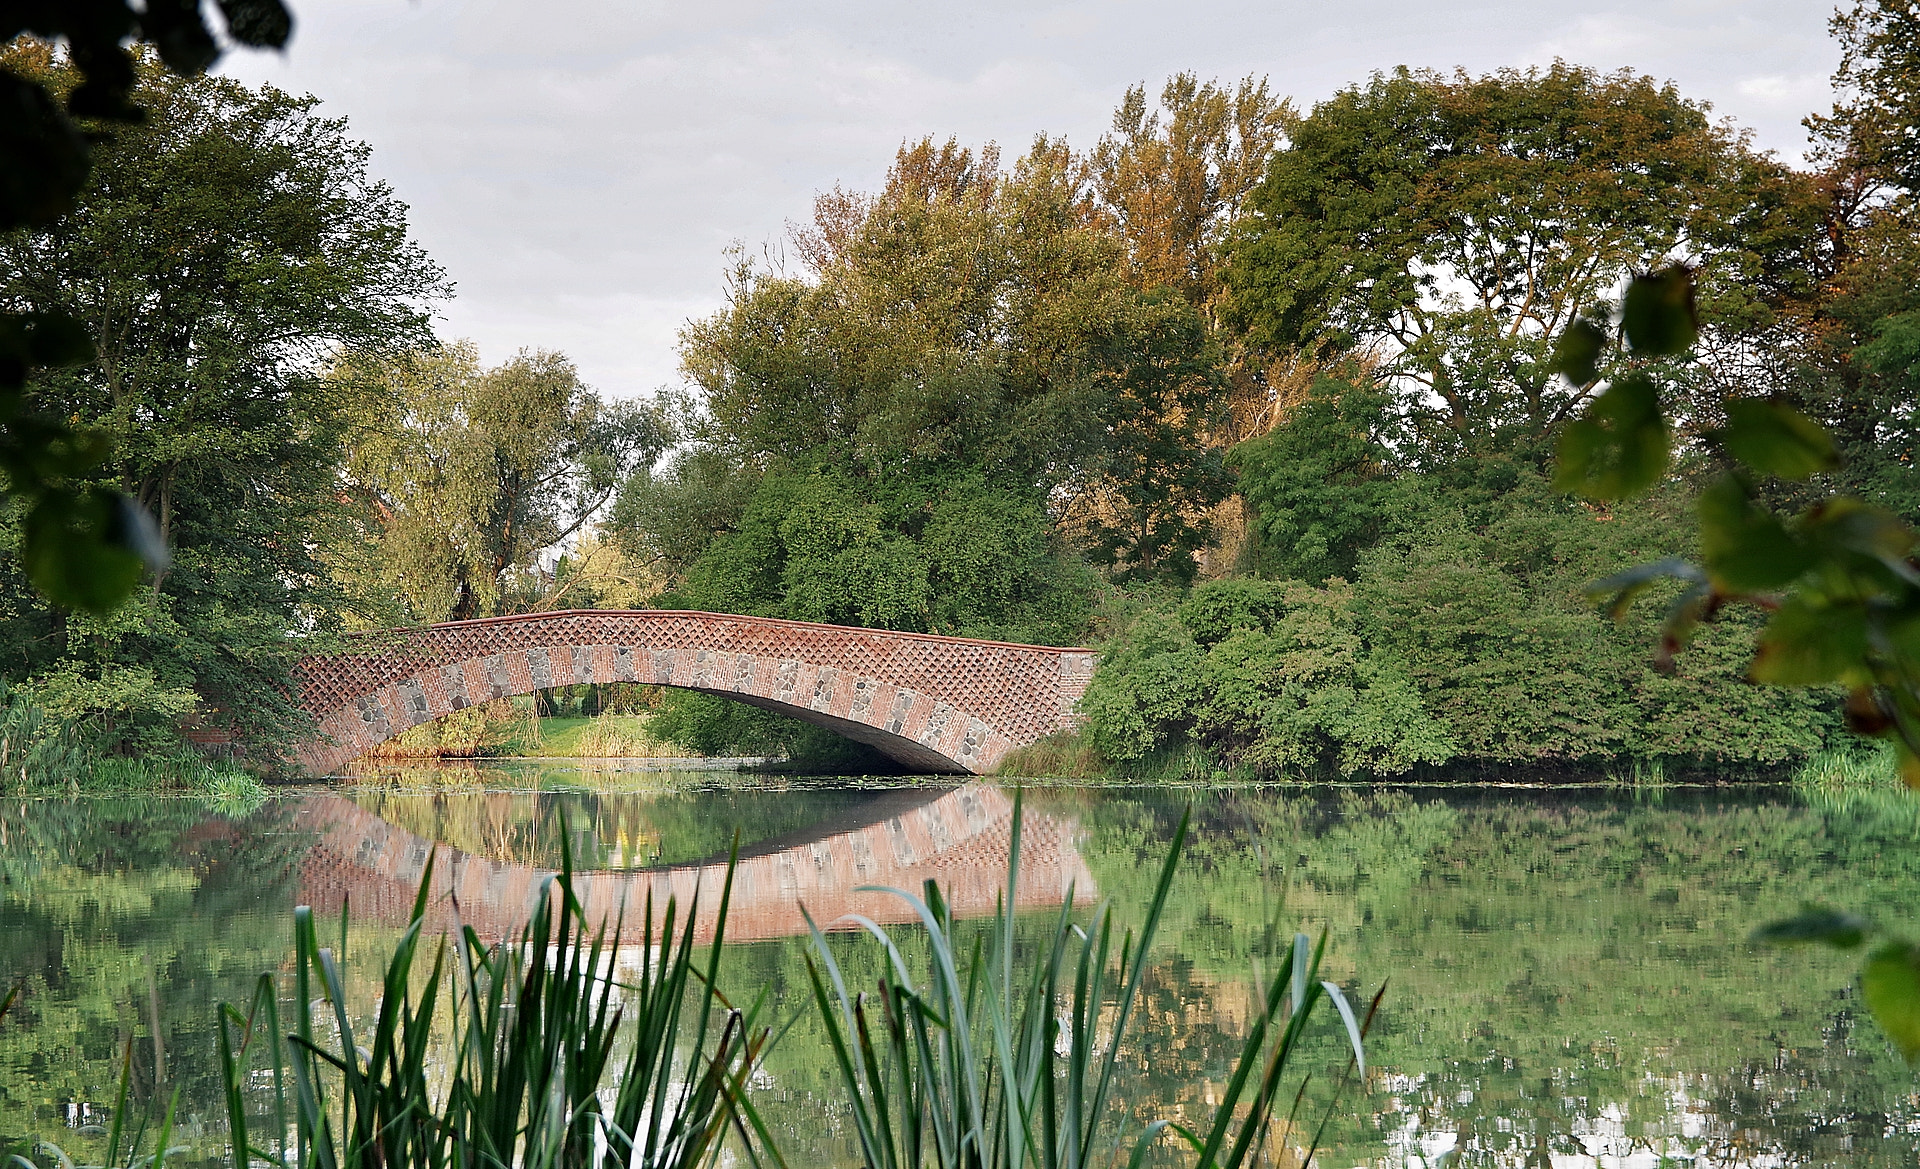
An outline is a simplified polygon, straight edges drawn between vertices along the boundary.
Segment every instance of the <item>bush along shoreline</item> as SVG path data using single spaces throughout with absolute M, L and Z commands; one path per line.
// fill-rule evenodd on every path
M 1663 662 L 1655 652 L 1660 605 L 1638 606 L 1616 624 L 1603 619 L 1585 590 L 1615 566 L 1669 551 L 1662 538 L 1678 500 L 1618 507 L 1604 514 L 1545 496 L 1477 527 L 1456 515 L 1441 515 L 1356 557 L 1350 575 L 1320 580 L 1232 578 L 1200 583 L 1183 596 L 1126 600 L 1118 605 L 1083 707 L 1085 752 L 1058 745 L 1054 753 L 1148 779 L 1224 774 L 1263 778 L 1378 779 L 1579 778 L 1658 766 L 1670 777 L 1790 779 L 1809 760 L 1850 743 L 1837 689 L 1756 686 L 1748 681 L 1753 619 L 1731 614 L 1700 631 L 1687 653 Z
M 225 805 L 248 807 L 266 795 L 259 776 L 235 758 L 212 755 L 179 740 L 158 743 L 138 755 L 105 748 L 103 737 L 91 734 L 87 723 L 50 716 L 27 692 L 0 681 L 0 794 L 15 796 L 71 795 L 190 794 L 210 797 Z

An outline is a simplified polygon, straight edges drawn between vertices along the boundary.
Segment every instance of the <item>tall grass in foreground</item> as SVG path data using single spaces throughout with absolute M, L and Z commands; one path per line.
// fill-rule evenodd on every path
M 621 922 L 592 924 L 572 889 L 571 864 L 544 883 L 532 919 L 512 944 L 488 946 L 468 927 L 428 951 L 422 942 L 431 862 L 407 928 L 387 967 L 372 1032 L 356 1033 L 336 950 L 323 946 L 310 909 L 295 910 L 294 1029 L 283 1037 L 273 976 L 263 974 L 250 1011 L 222 1008 L 220 1048 L 234 1169 L 258 1160 L 299 1169 L 690 1169 L 708 1162 L 732 1125 L 745 1136 L 757 1123 L 743 1090 L 767 1042 L 755 1023 L 760 1003 L 741 1011 L 715 991 L 724 933 L 719 928 L 704 955 L 694 949 L 695 904 L 681 921 L 672 899 L 658 920 L 649 897 L 638 937 L 623 937 Z M 271 1085 L 272 1137 L 257 1143 L 249 1125 L 245 1085 L 257 1082 L 248 1063 L 261 1054 Z M 614 977 L 615 956 L 623 944 L 633 946 L 641 966 L 628 982 Z M 733 882 L 730 864 L 718 910 L 723 923 Z M 453 1045 L 436 1065 L 436 1034 Z M 615 1059 L 616 1040 L 625 1037 L 626 1058 Z
M 875 999 L 851 994 L 822 932 L 809 917 L 814 947 L 807 966 L 867 1169 L 1071 1169 L 1115 1163 L 1123 1153 L 1135 1168 L 1168 1130 L 1192 1149 L 1196 1169 L 1236 1169 L 1271 1159 L 1310 1162 L 1328 1115 L 1302 1140 L 1305 1075 L 1297 1076 L 1290 1100 L 1286 1091 L 1298 1043 L 1318 1004 L 1331 1002 L 1345 1027 L 1353 1052 L 1340 1086 L 1365 1069 L 1362 1040 L 1380 996 L 1359 1020 L 1337 985 L 1316 978 L 1324 948 L 1297 934 L 1269 984 L 1210 1124 L 1197 1132 L 1162 1119 L 1144 1128 L 1126 1152 L 1124 1134 L 1110 1134 L 1117 1063 L 1135 1010 L 1153 941 L 1187 834 L 1189 811 L 1177 829 L 1137 939 L 1129 928 L 1116 941 L 1113 905 L 1102 901 L 1086 926 L 1076 924 L 1070 892 L 1043 945 L 1018 953 L 1011 902 L 1018 880 L 1021 814 L 1017 798 L 1006 890 L 986 935 L 964 952 L 955 938 L 951 909 L 932 880 L 920 896 L 887 888 L 914 908 L 929 952 L 925 984 L 915 978 L 900 945 L 870 918 L 854 919 L 884 947 L 887 960 Z

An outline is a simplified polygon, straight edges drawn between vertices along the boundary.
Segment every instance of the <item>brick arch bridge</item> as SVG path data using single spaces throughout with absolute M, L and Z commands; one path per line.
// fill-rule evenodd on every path
M 295 668 L 299 704 L 316 722 L 317 735 L 295 746 L 295 760 L 306 775 L 327 776 L 408 728 L 485 701 L 578 683 L 640 682 L 710 693 L 800 718 L 872 747 L 916 772 L 988 774 L 1008 752 L 1070 725 L 1095 661 L 1091 650 L 1003 643 L 703 612 L 574 610 L 450 623 L 365 636 L 347 652 L 306 657 Z

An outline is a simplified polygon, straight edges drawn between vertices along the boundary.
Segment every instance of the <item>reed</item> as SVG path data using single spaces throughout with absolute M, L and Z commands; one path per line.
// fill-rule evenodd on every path
M 1794 777 L 1795 786 L 1806 793 L 1848 793 L 1864 791 L 1905 792 L 1893 744 L 1882 740 L 1855 740 L 1849 739 L 1834 747 L 1817 752 L 1806 760 Z
M 294 1030 L 282 1031 L 274 976 L 262 975 L 249 1010 L 222 1008 L 220 1053 L 234 1169 L 259 1161 L 302 1169 L 686 1169 L 708 1163 L 731 1125 L 756 1163 L 764 1129 L 745 1097 L 745 1086 L 766 1047 L 767 1032 L 756 1025 L 760 1002 L 741 1010 L 715 990 L 724 930 L 703 950 L 695 948 L 696 900 L 683 917 L 671 898 L 659 915 L 649 897 L 637 937 L 623 936 L 624 917 L 593 924 L 574 891 L 569 856 L 560 874 L 547 880 L 530 921 L 511 944 L 488 946 L 469 926 L 429 947 L 424 936 L 431 861 L 407 927 L 386 967 L 371 1032 L 356 1031 L 338 951 L 323 944 L 311 909 L 295 910 Z M 268 1074 L 271 1147 L 253 1137 L 246 1098 L 256 1059 Z M 634 946 L 640 969 L 629 981 L 614 977 L 614 958 L 625 942 Z M 724 924 L 734 871 L 730 863 L 718 913 Z M 624 1058 L 614 1057 L 620 1036 L 627 1038 Z
M 1263 993 L 1262 1004 L 1210 1124 L 1195 1131 L 1162 1119 L 1144 1127 L 1126 1153 L 1124 1136 L 1111 1131 L 1117 1062 L 1133 1021 L 1152 942 L 1173 884 L 1189 823 L 1184 816 L 1174 836 L 1137 938 L 1130 928 L 1116 936 L 1114 906 L 1103 900 L 1084 925 L 1076 922 L 1071 891 L 1041 945 L 1018 952 L 1011 904 L 1019 873 L 1021 803 L 1016 799 L 1006 890 L 987 933 L 967 949 L 956 940 L 951 910 L 932 880 L 918 897 L 898 889 L 880 889 L 909 903 L 920 923 L 929 955 L 925 979 L 916 979 L 899 943 L 870 918 L 853 919 L 884 948 L 887 961 L 874 997 L 851 994 L 824 934 L 813 921 L 808 971 L 867 1169 L 1075 1169 L 1112 1163 L 1123 1153 L 1137 1169 L 1156 1140 L 1171 1132 L 1190 1149 L 1197 1169 L 1235 1169 L 1260 1162 L 1276 1132 L 1277 1109 L 1291 1101 L 1278 1132 L 1295 1133 L 1306 1080 L 1292 1065 L 1301 1037 L 1317 1006 L 1331 1002 L 1346 1030 L 1353 1054 L 1345 1075 L 1364 1074 L 1363 1037 L 1380 997 L 1360 1020 L 1338 987 L 1317 977 L 1324 946 L 1298 934 Z M 1300 1163 L 1312 1158 L 1324 1114 Z

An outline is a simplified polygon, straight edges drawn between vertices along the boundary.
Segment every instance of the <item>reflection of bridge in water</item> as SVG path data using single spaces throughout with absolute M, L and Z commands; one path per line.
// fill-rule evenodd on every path
M 903 902 L 889 894 L 854 891 L 861 885 L 893 886 L 918 894 L 923 880 L 937 878 L 957 917 L 990 913 L 1004 884 L 1011 841 L 1012 800 L 997 788 L 971 783 L 945 791 L 883 794 L 860 811 L 744 849 L 735 876 L 726 936 L 743 941 L 804 934 L 803 904 L 821 926 L 853 912 L 890 924 L 913 916 Z M 301 900 L 320 913 L 337 913 L 345 901 L 355 919 L 371 918 L 395 926 L 406 923 L 430 855 L 434 870 L 428 923 L 442 929 L 458 920 L 489 940 L 511 935 L 525 922 L 551 869 L 504 862 L 462 852 L 399 828 L 343 797 L 325 796 L 308 801 L 300 818 L 318 839 L 301 864 Z M 634 937 L 649 892 L 660 915 L 670 895 L 685 909 L 699 892 L 699 938 L 710 938 L 725 873 L 725 857 L 690 864 L 628 871 L 575 872 L 574 885 L 591 919 L 627 910 L 627 937 Z M 1094 895 L 1094 882 L 1075 846 L 1072 823 L 1029 811 L 1024 817 L 1017 908 L 1060 906 L 1070 886 L 1083 903 Z

